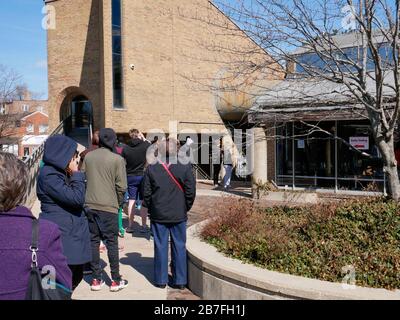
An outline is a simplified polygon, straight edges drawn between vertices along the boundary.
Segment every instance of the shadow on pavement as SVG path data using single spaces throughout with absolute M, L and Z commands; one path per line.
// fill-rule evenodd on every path
M 132 253 L 127 253 L 125 254 L 126 256 L 120 259 L 120 263 L 125 265 L 129 265 L 139 273 L 143 275 L 150 283 L 153 283 L 154 275 L 153 277 L 153 272 L 154 258 L 152 257 L 143 257 L 140 253 L 134 252 Z

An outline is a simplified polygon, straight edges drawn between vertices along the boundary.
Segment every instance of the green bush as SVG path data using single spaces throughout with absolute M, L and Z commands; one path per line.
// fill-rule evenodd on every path
M 361 286 L 394 289 L 400 288 L 400 204 L 393 201 L 377 198 L 371 198 L 359 200 L 349 200 L 345 202 L 313 205 L 302 207 L 275 207 L 264 209 L 255 207 L 251 200 L 223 199 L 216 209 L 217 213 L 203 229 L 202 237 L 225 254 L 267 269 L 285 273 L 335 282 L 341 282 L 344 276 L 341 268 L 351 265 L 356 269 L 356 284 Z

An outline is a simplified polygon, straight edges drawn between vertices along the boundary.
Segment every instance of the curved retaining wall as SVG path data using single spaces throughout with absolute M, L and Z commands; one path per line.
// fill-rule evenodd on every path
M 215 300 L 228 300 L 233 299 L 244 300 L 248 299 L 257 300 L 305 299 L 335 299 L 352 299 L 356 300 L 365 299 L 379 299 L 400 300 L 400 290 L 393 291 L 359 287 L 346 287 L 341 284 L 289 275 L 258 268 L 224 256 L 212 246 L 200 240 L 197 233 L 205 222 L 189 227 L 187 243 L 189 287 L 192 292 L 204 299 Z

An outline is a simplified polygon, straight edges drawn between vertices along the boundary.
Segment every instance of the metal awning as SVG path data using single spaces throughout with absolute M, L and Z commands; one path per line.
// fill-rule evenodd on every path
M 366 108 L 356 100 L 350 91 L 345 85 L 335 83 L 331 81 L 312 78 L 305 79 L 285 79 L 275 86 L 265 91 L 257 100 L 254 106 L 248 111 L 249 123 L 281 122 L 294 121 L 348 120 L 367 119 L 367 115 Z M 383 93 L 385 101 L 392 101 L 394 93 L 389 85 L 393 78 L 391 74 L 387 74 Z M 375 88 L 375 82 L 370 78 L 367 82 L 367 88 L 370 92 L 374 92 Z

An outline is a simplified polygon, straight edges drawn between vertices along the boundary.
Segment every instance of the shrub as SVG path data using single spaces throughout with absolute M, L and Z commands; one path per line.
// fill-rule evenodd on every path
M 335 282 L 341 282 L 344 276 L 342 268 L 349 265 L 354 266 L 356 273 L 356 284 L 362 286 L 392 289 L 400 288 L 400 205 L 396 202 L 379 198 L 370 198 L 359 200 L 350 200 L 340 203 L 327 203 L 294 208 L 285 206 L 264 209 L 256 207 L 252 201 L 248 200 L 229 198 L 222 201 L 216 208 L 217 213 L 207 224 L 202 231 L 202 237 L 224 253 L 247 262 L 275 271 Z

